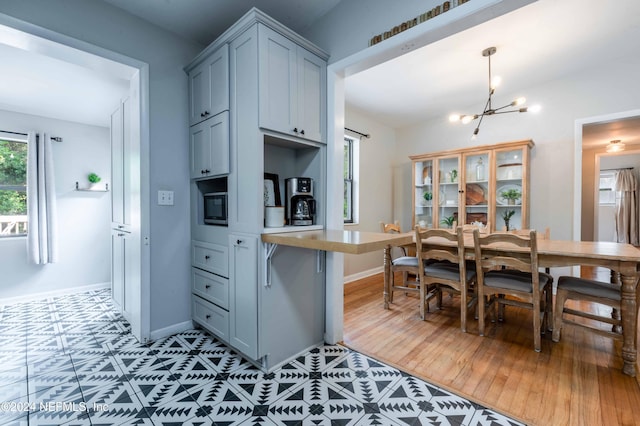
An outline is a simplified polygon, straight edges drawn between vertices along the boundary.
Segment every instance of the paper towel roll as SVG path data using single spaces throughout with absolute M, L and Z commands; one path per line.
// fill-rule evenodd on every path
M 271 206 L 267 206 L 265 209 L 265 227 L 280 227 L 284 226 L 284 207 Z

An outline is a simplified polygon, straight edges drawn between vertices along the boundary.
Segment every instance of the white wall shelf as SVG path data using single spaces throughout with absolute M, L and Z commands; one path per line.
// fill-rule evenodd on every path
M 75 185 L 75 189 L 76 191 L 93 192 L 108 192 L 109 190 L 108 183 L 105 184 L 104 188 L 96 189 L 88 188 L 90 187 L 84 188 L 80 188 L 79 186 L 79 182 L 76 181 Z

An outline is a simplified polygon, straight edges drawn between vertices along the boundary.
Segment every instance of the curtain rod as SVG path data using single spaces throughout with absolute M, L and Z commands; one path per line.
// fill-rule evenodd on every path
M 27 136 L 29 135 L 27 133 L 8 131 L 4 130 L 0 130 L 0 132 L 5 133 L 18 135 Z M 51 140 L 58 142 L 62 142 L 64 140 L 60 137 L 50 137 Z
M 345 127 L 345 130 L 355 133 L 364 137 L 369 138 L 371 137 L 370 134 L 366 134 L 352 129 L 348 128 Z
M 632 170 L 635 168 L 633 167 L 628 167 L 624 168 L 620 168 L 604 169 L 600 169 L 600 171 L 609 171 L 626 170 Z

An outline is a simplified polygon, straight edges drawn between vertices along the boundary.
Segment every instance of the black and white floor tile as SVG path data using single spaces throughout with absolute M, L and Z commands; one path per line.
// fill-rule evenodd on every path
M 380 425 L 517 425 L 521 423 L 423 381 L 373 359 L 338 345 L 328 345 L 311 350 L 274 372 L 264 373 L 222 343 L 201 330 L 190 330 L 143 346 L 130 333 L 129 324 L 113 309 L 109 290 L 102 290 L 32 302 L 0 306 L 0 425 L 200 425 Z

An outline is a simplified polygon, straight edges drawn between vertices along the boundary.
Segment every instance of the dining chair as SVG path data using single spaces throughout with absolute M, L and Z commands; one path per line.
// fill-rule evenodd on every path
M 499 320 L 504 319 L 504 306 L 508 305 L 530 309 L 533 313 L 534 348 L 537 353 L 541 351 L 541 335 L 552 325 L 552 288 L 553 280 L 552 276 L 538 271 L 537 234 L 535 230 L 531 230 L 528 237 L 507 233 L 499 232 L 483 236 L 475 229 L 473 234 L 477 276 L 476 280 L 478 303 L 479 334 L 483 336 L 485 332 L 485 308 L 493 309 L 493 318 L 499 305 Z M 496 246 L 506 248 L 503 250 L 495 250 Z M 506 268 L 495 269 L 502 266 Z
M 406 293 L 414 293 L 418 294 L 420 291 L 418 279 L 419 270 L 417 257 L 408 255 L 405 247 L 398 247 L 402 252 L 401 256 L 392 259 L 391 266 L 389 297 L 389 302 L 393 302 L 393 297 L 394 291 L 403 291 Z M 392 224 L 388 223 L 380 222 L 381 230 L 384 233 L 402 233 L 398 221 Z M 395 273 L 402 273 L 402 284 L 395 284 Z
M 580 310 L 565 306 L 567 300 L 589 302 L 614 308 L 619 311 L 621 307 L 621 294 L 620 285 L 594 280 L 569 276 L 561 276 L 558 280 L 554 313 L 554 322 L 552 340 L 558 343 L 562 329 L 565 324 L 574 325 L 616 340 L 622 340 L 622 322 L 618 315 L 605 316 L 585 310 Z M 595 324 L 587 322 L 577 322 L 575 317 L 580 317 L 614 326 L 609 330 L 599 327 Z M 640 291 L 636 297 L 636 303 L 640 305 Z
M 416 252 L 419 263 L 425 266 L 419 270 L 420 292 L 420 319 L 425 320 L 425 313 L 428 309 L 429 300 L 436 294 L 438 302 L 438 307 L 442 308 L 442 291 L 453 291 L 460 294 L 460 307 L 461 331 L 466 332 L 467 311 L 476 303 L 476 297 L 471 293 L 475 277 L 475 270 L 467 268 L 465 260 L 464 237 L 462 227 L 457 227 L 455 232 L 443 229 L 423 229 L 416 226 L 415 231 Z M 445 247 L 428 244 L 432 239 L 451 241 L 451 247 Z

